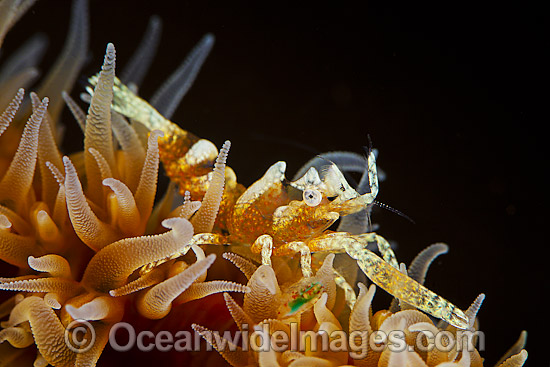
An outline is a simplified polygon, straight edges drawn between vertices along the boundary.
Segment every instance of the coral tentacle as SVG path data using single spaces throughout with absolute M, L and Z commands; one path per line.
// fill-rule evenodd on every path
M 92 155 L 96 162 L 99 170 L 100 176 L 102 180 L 113 177 L 110 166 L 109 165 L 105 159 L 101 154 L 101 153 L 92 147 L 90 147 L 89 149 L 88 147 L 88 152 Z
M 100 296 L 80 306 L 76 307 L 71 304 L 67 304 L 66 307 L 67 312 L 75 319 L 81 319 L 93 321 L 102 320 L 113 320 L 118 321 L 122 316 L 123 311 L 120 307 L 120 301 L 114 298 L 106 296 Z
M 72 163 L 68 157 L 63 157 L 66 175 L 64 182 L 65 192 L 67 203 L 67 207 L 72 224 L 76 233 L 83 242 L 91 248 L 96 251 L 119 239 L 121 236 L 113 227 L 99 219 L 94 213 L 87 202 L 82 189 L 82 186 L 78 178 L 76 170 Z
M 122 115 L 112 111 L 111 120 L 113 132 L 122 150 L 122 154 L 124 166 L 121 170 L 119 167 L 119 171 L 123 180 L 133 193 L 135 191 L 139 182 L 139 181 L 145 158 L 146 152 L 136 132 L 129 124 Z
M 125 284 L 129 275 L 142 266 L 165 258 L 188 247 L 188 243 L 192 237 L 193 233 L 192 225 L 186 220 L 182 218 L 170 218 L 163 221 L 163 226 L 171 230 L 162 234 L 129 238 L 125 238 L 106 246 L 97 253 L 89 262 L 82 279 L 84 285 L 101 292 L 106 292 L 120 287 Z
M 424 284 L 427 272 L 430 265 L 439 255 L 444 254 L 448 252 L 448 245 L 441 243 L 436 243 L 429 246 L 422 251 L 414 258 L 409 267 L 408 271 L 408 275 L 415 280 L 421 284 Z
M 220 354 L 231 366 L 236 367 L 243 367 L 251 365 L 248 356 L 248 352 L 243 351 L 239 346 L 224 338 L 224 344 L 228 348 L 223 348 L 218 344 L 222 344 L 222 338 L 213 338 L 213 335 L 219 335 L 202 326 L 195 324 L 191 324 L 193 330 L 202 336 L 207 342 L 209 344 L 217 350 Z
M 17 111 L 18 111 L 19 107 L 24 96 L 24 89 L 20 88 L 10 103 L 5 110 L 0 116 L 0 137 L 8 127 L 13 120 Z
M 51 307 L 46 304 L 42 298 L 34 296 L 26 298 L 15 306 L 11 313 L 9 321 L 13 326 L 29 320 L 35 342 L 42 356 L 51 364 L 55 366 L 68 367 L 74 365 L 75 359 L 75 354 L 67 345 L 65 341 L 65 328 Z
M 32 256 L 29 256 L 28 261 L 29 266 L 34 270 L 49 273 L 52 277 L 67 278 L 71 278 L 71 271 L 69 263 L 65 258 L 59 255 L 54 254 L 51 254 L 36 258 Z
M 159 130 L 155 130 L 150 133 L 148 141 L 148 146 L 144 164 L 141 173 L 139 181 L 135 194 L 135 199 L 142 222 L 148 218 L 152 211 L 157 185 L 157 180 L 159 164 L 159 157 L 158 138 L 163 136 L 165 134 Z
M 236 266 L 245 276 L 249 280 L 257 269 L 258 267 L 248 260 L 234 253 L 227 252 L 222 255 L 224 259 L 228 260 Z
M 243 325 L 247 325 L 247 329 L 253 325 L 255 325 L 253 321 L 250 317 L 242 308 L 229 294 L 224 292 L 223 294 L 226 305 L 228 309 L 240 330 L 243 331 Z
M 271 266 L 265 265 L 261 265 L 256 271 L 248 282 L 251 291 L 245 294 L 243 308 L 252 319 L 255 322 L 259 322 L 267 318 L 276 318 L 277 316 L 278 301 L 281 295 L 281 291 L 278 284 L 275 274 Z
M 28 268 L 27 260 L 29 256 L 38 256 L 42 254 L 42 248 L 38 247 L 35 238 L 28 236 L 23 236 L 4 230 L 0 230 L 0 259 L 8 263 L 19 267 L 20 268 L 24 269 Z
M 2 44 L 5 36 L 8 31 L 27 10 L 33 5 L 36 0 L 25 1 L 15 0 L 8 0 L 0 3 L 0 47 Z
M 46 96 L 40 105 L 35 108 L 24 129 L 19 145 L 7 171 L 0 182 L 0 204 L 4 205 L 17 211 L 21 207 L 26 204 L 26 198 L 32 184 L 37 157 L 38 147 L 38 141 L 40 125 L 46 113 L 49 100 Z
M 195 229 L 195 233 L 205 233 L 212 232 L 222 199 L 225 181 L 225 172 L 226 162 L 230 147 L 230 141 L 227 140 L 223 145 L 215 162 L 213 173 L 209 182 L 209 186 L 204 196 L 200 207 L 193 217 L 191 221 Z
M 88 48 L 89 31 L 88 10 L 88 0 L 74 0 L 72 6 L 70 20 L 70 25 L 64 47 L 55 63 L 42 81 L 38 94 L 57 97 L 63 90 L 70 90 L 79 75 L 86 59 Z M 57 122 L 63 106 L 63 100 L 55 97 L 50 107 L 50 112 L 53 123 Z
M 143 316 L 152 319 L 158 319 L 164 317 L 171 309 L 172 303 L 181 293 L 186 291 L 196 279 L 200 276 L 211 266 L 215 259 L 216 255 L 212 254 L 202 260 L 198 261 L 179 274 L 160 283 L 144 293 L 143 297 L 138 302 L 138 309 Z
M 14 326 L 0 330 L 0 343 L 7 341 L 13 346 L 17 348 L 25 348 L 33 344 L 34 340 L 31 332 L 30 332 L 22 327 Z
M 36 278 L 34 279 L 16 280 L 16 281 L 0 283 L 0 289 L 7 290 L 30 292 L 51 292 L 65 294 L 73 294 L 81 287 L 78 283 L 72 280 L 64 278 Z
M 108 178 L 103 180 L 103 184 L 109 187 L 113 190 L 117 203 L 117 223 L 123 233 L 127 236 L 135 236 L 144 231 L 139 224 L 141 222 L 140 218 L 140 214 L 133 196 L 129 188 L 122 182 L 113 178 Z
M 241 284 L 233 282 L 221 280 L 214 280 L 212 281 L 202 282 L 198 282 L 193 284 L 183 293 L 174 300 L 175 303 L 178 304 L 187 302 L 205 297 L 216 293 L 229 292 L 238 292 L 245 293 L 250 291 L 250 288 Z
M 86 128 L 86 114 L 74 100 L 66 91 L 62 91 L 62 96 L 67 106 L 75 118 L 75 119 L 82 131 L 83 132 L 85 132 Z
M 114 70 L 115 68 L 115 49 L 113 44 L 108 44 L 101 72 L 100 71 L 98 82 L 95 88 L 87 115 L 84 145 L 85 166 L 88 182 L 88 187 L 100 187 L 100 174 L 95 159 L 89 151 L 89 148 L 95 148 L 105 159 L 112 171 L 115 167 L 115 163 L 111 126 L 111 118 L 110 107 L 113 97 Z M 100 203 L 104 193 L 97 191 L 92 191 L 88 193 L 93 202 Z
M 159 283 L 165 280 L 165 273 L 164 269 L 158 267 L 154 268 L 135 280 L 128 283 L 116 289 L 109 291 L 109 294 L 114 297 L 124 296 L 128 294 L 133 293 Z

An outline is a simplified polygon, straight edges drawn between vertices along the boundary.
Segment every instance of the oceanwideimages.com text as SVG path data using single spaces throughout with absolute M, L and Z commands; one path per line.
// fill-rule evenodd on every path
M 371 332 L 363 331 L 346 332 L 342 330 L 324 331 L 300 331 L 297 323 L 291 323 L 288 330 L 270 330 L 270 324 L 255 325 L 249 328 L 245 323 L 240 330 L 223 332 L 203 330 L 199 333 L 193 330 L 169 331 L 155 331 L 143 330 L 138 332 L 130 323 L 120 322 L 111 327 L 108 343 L 113 350 L 120 352 L 127 352 L 136 349 L 143 352 L 155 351 L 166 352 L 174 351 L 180 352 L 212 350 L 215 344 L 218 351 L 226 350 L 233 351 L 240 349 L 244 351 L 263 352 L 272 350 L 281 353 L 285 351 L 308 352 L 346 352 L 354 359 L 364 359 L 369 351 L 380 352 L 387 348 L 392 352 L 413 351 L 430 351 L 435 348 L 445 352 L 454 349 L 458 351 L 473 351 L 477 345 L 477 350 L 484 350 L 485 340 L 483 332 L 477 331 L 459 330 L 455 333 L 446 330 L 432 331 L 428 328 L 414 331 L 393 330 L 386 332 L 379 330 Z M 66 345 L 78 354 L 90 349 L 95 342 L 95 330 L 90 322 L 83 320 L 75 320 L 67 330 L 65 339 Z M 410 343 L 413 335 L 414 342 Z

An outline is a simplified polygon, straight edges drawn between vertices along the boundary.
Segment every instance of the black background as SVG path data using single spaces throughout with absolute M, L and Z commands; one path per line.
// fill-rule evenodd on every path
M 378 210 L 372 219 L 381 225 L 380 234 L 398 243 L 397 259 L 408 264 L 421 249 L 434 242 L 448 242 L 451 251 L 432 264 L 427 281 L 428 287 L 465 309 L 481 291 L 487 295 L 478 317 L 486 337 L 486 365 L 491 366 L 515 342 L 522 329 L 528 330 L 528 366 L 548 365 L 548 359 L 541 356 L 548 324 L 543 294 L 549 290 L 546 263 L 547 192 L 544 125 L 549 119 L 541 115 L 543 56 L 548 48 L 548 39 L 544 40 L 542 11 L 526 5 L 481 4 L 471 1 L 449 4 L 425 3 L 362 3 L 304 4 L 298 8 L 294 2 L 225 2 L 115 1 L 91 0 L 91 58 L 84 75 L 92 75 L 99 69 L 107 42 L 113 42 L 117 50 L 117 65 L 123 66 L 137 46 L 150 16 L 158 13 L 164 22 L 162 40 L 152 69 L 140 92 L 148 98 L 206 32 L 215 34 L 216 44 L 195 84 L 172 118 L 176 123 L 220 146 L 226 138 L 232 141 L 229 163 L 246 186 L 262 175 L 269 166 L 278 160 L 288 161 L 288 177 L 314 154 L 335 149 L 361 152 L 369 134 L 379 153 L 378 165 L 387 173 L 387 181 L 382 183 L 378 200 L 408 214 L 416 225 L 389 211 Z M 40 0 L 9 34 L 2 49 L 4 55 L 39 29 L 50 36 L 50 45 L 43 64 L 45 71 L 61 49 L 67 31 L 70 1 Z M 66 141 L 81 141 L 77 128 Z M 72 93 L 75 97 L 82 91 L 79 85 Z

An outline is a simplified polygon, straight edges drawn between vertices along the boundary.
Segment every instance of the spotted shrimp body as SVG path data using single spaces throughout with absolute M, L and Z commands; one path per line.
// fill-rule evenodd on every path
M 208 216 L 215 218 L 217 225 L 194 231 L 193 244 L 225 244 L 250 246 L 251 252 L 261 254 L 263 265 L 271 265 L 271 256 L 291 256 L 299 252 L 303 276 L 307 278 L 312 276 L 311 256 L 313 252 L 345 252 L 354 259 L 368 278 L 395 297 L 459 328 L 467 328 L 469 321 L 465 313 L 449 302 L 406 275 L 406 269 L 400 269 L 392 249 L 384 238 L 373 232 L 357 234 L 328 231 L 329 227 L 342 217 L 357 213 L 373 204 L 378 192 L 378 178 L 374 151 L 370 152 L 367 160 L 368 192 L 361 195 L 349 185 L 337 165 L 332 163 L 320 173 L 315 167 L 310 167 L 300 179 L 290 181 L 285 178 L 286 163 L 281 161 L 272 165 L 260 179 L 247 188 L 237 182 L 233 169 L 219 163 L 220 156 L 214 144 L 182 129 L 176 124 L 165 118 L 156 110 L 119 81 L 115 79 L 113 107 L 115 111 L 143 125 L 149 131 L 161 130 L 165 136 L 159 138 L 160 158 L 171 181 L 177 184 L 181 192 L 194 199 L 203 199 L 203 207 L 209 190 L 219 190 L 220 184 L 223 189 L 223 196 Z M 348 304 L 352 305 L 355 298 L 351 288 L 340 275 L 336 274 L 339 283 L 346 289 Z M 372 242 L 376 243 L 383 259 L 365 247 Z M 213 174 L 222 172 L 223 180 L 214 185 Z M 160 264 L 157 262 L 144 269 L 149 270 Z M 93 77 L 89 81 L 93 86 L 98 78 Z M 175 253 L 171 258 L 181 256 Z

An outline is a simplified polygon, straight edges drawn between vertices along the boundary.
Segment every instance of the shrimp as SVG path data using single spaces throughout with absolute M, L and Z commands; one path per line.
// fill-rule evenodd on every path
M 300 178 L 291 182 L 285 178 L 286 163 L 282 161 L 273 164 L 260 179 L 247 188 L 237 182 L 235 172 L 224 163 L 230 146 L 227 141 L 219 153 L 213 143 L 197 137 L 165 118 L 154 108 L 135 94 L 117 79 L 114 87 L 113 110 L 141 124 L 149 131 L 160 130 L 165 134 L 159 138 L 160 159 L 170 180 L 178 185 L 180 192 L 188 198 L 201 198 L 204 207 L 209 189 L 221 186 L 223 193 L 209 213 L 200 215 L 214 217 L 217 225 L 196 226 L 192 244 L 227 244 L 248 246 L 253 253 L 261 254 L 262 264 L 271 265 L 271 256 L 289 256 L 299 253 L 302 272 L 305 278 L 312 276 L 311 254 L 316 252 L 347 253 L 371 281 L 400 300 L 417 308 L 458 328 L 465 329 L 470 324 L 467 315 L 451 303 L 406 275 L 406 269 L 400 269 L 394 253 L 386 239 L 374 232 L 357 234 L 330 231 L 329 227 L 342 217 L 356 213 L 372 205 L 378 193 L 378 179 L 375 155 L 373 151 L 369 153 L 367 161 L 369 192 L 361 195 L 351 187 L 336 164 L 331 163 L 321 173 L 313 166 Z M 376 242 L 382 258 L 367 249 L 367 244 Z M 88 80 L 93 86 L 97 81 L 97 75 Z M 151 264 L 146 271 L 160 264 Z M 340 275 L 339 284 L 345 284 Z M 92 88 L 88 88 L 89 94 L 93 93 Z M 171 258 L 181 256 L 175 253 Z

